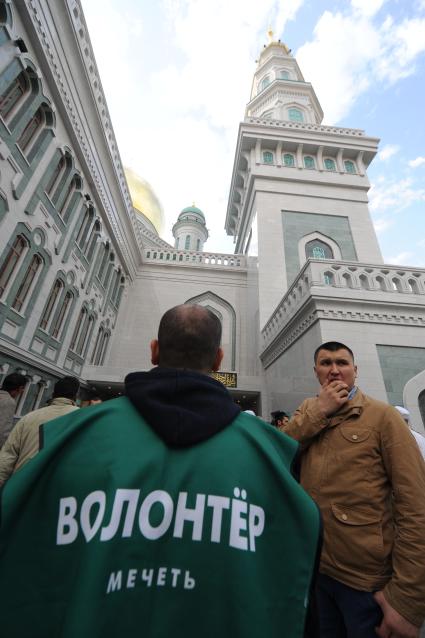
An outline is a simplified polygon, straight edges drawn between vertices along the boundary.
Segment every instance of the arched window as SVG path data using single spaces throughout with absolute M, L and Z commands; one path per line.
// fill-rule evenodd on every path
M 269 151 L 265 151 L 264 153 L 263 151 L 263 162 L 266 164 L 273 164 L 273 153 Z
M 92 353 L 91 362 L 90 360 L 91 365 L 97 365 L 99 361 L 100 357 L 101 347 L 103 343 L 104 327 L 100 325 L 98 332 L 96 339 L 96 340 Z
M 77 319 L 73 335 L 71 339 L 70 349 L 76 352 L 76 348 L 79 337 L 86 320 L 88 312 L 86 307 L 83 307 L 80 312 Z
M 279 78 L 282 79 L 286 80 L 290 78 L 289 72 L 285 70 L 280 70 L 279 73 Z
M 56 166 L 49 180 L 46 185 L 45 192 L 50 196 L 52 195 L 57 185 L 59 180 L 59 176 L 61 175 L 62 171 L 65 167 L 66 161 L 64 156 L 62 156 Z
M 101 226 L 99 220 L 96 220 L 91 229 L 91 231 L 85 247 L 84 252 L 88 261 L 90 262 L 93 256 L 94 250 L 98 239 L 100 235 Z
M 36 135 L 41 129 L 45 123 L 45 119 L 44 110 L 42 106 L 40 106 L 27 123 L 19 138 L 17 142 L 22 151 L 26 151 L 28 148 L 31 142 L 35 139 Z
M 315 167 L 315 161 L 313 157 L 311 156 L 304 156 L 304 167 L 308 169 L 314 169 Z
M 69 290 L 66 294 L 59 311 L 53 323 L 51 333 L 54 338 L 58 338 L 62 328 L 69 309 L 70 309 L 73 298 L 72 294 Z
M 326 258 L 325 249 L 321 246 L 314 246 L 312 250 L 312 255 L 314 259 L 324 259 Z
M 190 248 L 190 235 L 186 235 L 185 242 L 185 250 L 191 249 Z
M 104 245 L 104 251 L 101 263 L 98 271 L 98 275 L 97 275 L 99 280 L 102 281 L 105 271 L 107 263 L 109 252 L 109 244 Z
M 15 240 L 7 255 L 5 260 L 0 270 L 0 297 L 2 295 L 16 269 L 25 249 L 28 245 L 23 236 L 19 235 Z
M 66 222 L 69 218 L 70 206 L 72 197 L 74 193 L 77 189 L 81 188 L 81 182 L 80 178 L 76 175 L 74 175 L 69 184 L 63 197 L 62 202 L 58 208 L 59 213 Z
M 197 239 L 196 250 L 199 251 L 200 249 L 200 240 L 199 238 Z
M 295 165 L 295 160 L 293 155 L 289 153 L 285 153 L 283 156 L 283 164 L 288 167 L 294 167 Z
M 289 120 L 292 121 L 299 122 L 303 122 L 304 120 L 303 114 L 301 110 L 296 108 L 290 108 L 288 111 Z
M 330 246 L 324 242 L 319 239 L 313 239 L 306 244 L 305 247 L 306 258 L 319 259 L 334 259 L 334 255 L 332 250 Z
M 40 323 L 40 327 L 44 330 L 46 329 L 52 315 L 53 309 L 59 296 L 64 284 L 61 279 L 57 279 L 54 284 L 46 304 Z
M 273 115 L 273 110 L 267 110 L 269 111 L 265 111 L 261 116 L 262 118 L 267 119 L 271 119 Z
M 357 173 L 356 172 L 355 164 L 351 161 L 349 160 L 345 160 L 344 163 L 344 165 L 346 172 L 353 174 Z
M 326 170 L 331 171 L 335 171 L 336 169 L 336 165 L 334 160 L 332 159 L 326 158 L 324 161 L 324 165 Z
M 175 247 L 178 251 L 179 247 L 180 237 L 177 237 L 176 239 L 176 243 Z
M 0 96 L 0 114 L 3 119 L 7 121 L 15 108 L 20 102 L 22 98 L 29 89 L 29 83 L 27 75 L 23 70 L 12 82 L 8 87 L 3 95 Z
M 270 83 L 270 76 L 266 75 L 262 80 L 260 84 L 260 91 L 263 91 Z
M 43 262 L 42 258 L 38 254 L 34 254 L 29 265 L 22 281 L 19 287 L 16 295 L 11 307 L 15 310 L 19 312 L 22 308 L 30 289 L 32 285 L 35 280 L 37 274 L 41 269 Z

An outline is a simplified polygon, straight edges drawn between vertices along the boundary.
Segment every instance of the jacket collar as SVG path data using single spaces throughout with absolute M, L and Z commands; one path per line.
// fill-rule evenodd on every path
M 364 408 L 365 396 L 358 387 L 354 397 L 345 404 L 335 413 L 329 417 L 330 422 L 330 426 L 333 427 L 344 421 L 348 418 L 355 418 L 361 415 Z

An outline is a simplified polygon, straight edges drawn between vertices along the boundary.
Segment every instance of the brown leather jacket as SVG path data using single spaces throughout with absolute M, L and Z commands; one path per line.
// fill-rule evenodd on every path
M 289 422 L 282 430 L 300 442 L 302 447 L 301 484 L 318 504 L 323 515 L 324 537 L 320 571 L 356 589 L 367 591 L 383 590 L 385 597 L 392 607 L 418 627 L 425 618 L 425 465 L 415 441 L 404 421 L 393 407 L 373 399 L 357 390 L 355 396 L 329 419 L 319 413 L 316 398 L 306 399 Z

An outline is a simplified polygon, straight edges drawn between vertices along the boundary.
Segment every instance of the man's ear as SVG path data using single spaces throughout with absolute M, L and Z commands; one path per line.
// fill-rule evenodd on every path
M 151 363 L 154 365 L 159 365 L 159 344 L 157 339 L 155 339 L 150 342 L 151 356 Z
M 314 366 L 313 369 L 314 373 L 316 377 L 316 379 L 318 379 L 318 375 L 317 373 L 316 366 Z
M 212 365 L 212 370 L 213 372 L 217 372 L 220 368 L 221 363 L 224 355 L 224 353 L 221 347 L 219 347 L 217 351 L 215 359 Z

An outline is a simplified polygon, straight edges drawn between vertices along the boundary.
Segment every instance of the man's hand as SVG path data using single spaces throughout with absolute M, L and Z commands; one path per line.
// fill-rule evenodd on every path
M 374 594 L 375 601 L 380 605 L 383 615 L 383 619 L 380 626 L 376 630 L 377 635 L 381 638 L 419 638 L 419 634 L 420 628 L 415 626 L 412 624 L 395 610 L 386 600 L 382 591 L 379 591 Z
M 349 390 L 347 384 L 338 380 L 326 381 L 322 386 L 318 398 L 319 409 L 326 417 L 334 413 L 343 405 L 348 401 Z

